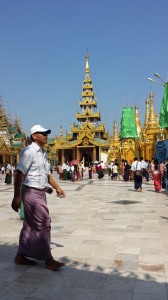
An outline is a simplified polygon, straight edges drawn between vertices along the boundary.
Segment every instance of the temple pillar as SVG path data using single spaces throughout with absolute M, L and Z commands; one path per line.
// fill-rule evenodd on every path
M 61 155 L 62 163 L 66 162 L 65 161 L 64 150 L 63 148 L 61 151 L 62 152 Z
M 20 162 L 19 161 L 19 153 L 17 153 L 16 159 L 16 163 Z
M 3 154 L 2 159 L 4 166 L 6 161 L 5 159 L 5 155 L 4 156 Z
M 93 150 L 93 162 L 97 161 L 96 160 L 96 147 L 94 147 Z
M 55 156 L 56 160 L 56 163 L 58 163 L 59 159 L 58 153 L 59 153 L 57 149 L 56 152 Z
M 150 153 L 150 145 L 147 145 L 146 150 L 146 158 L 147 160 L 151 160 Z
M 75 149 L 74 147 L 73 149 L 73 159 L 75 159 L 76 158 Z
M 99 145 L 99 163 L 101 160 L 101 147 Z
M 80 160 L 80 154 L 78 146 L 77 149 L 77 160 Z
M 146 158 L 146 156 L 144 147 L 142 148 L 140 148 L 141 155 L 139 156 L 143 157 L 144 161 Z

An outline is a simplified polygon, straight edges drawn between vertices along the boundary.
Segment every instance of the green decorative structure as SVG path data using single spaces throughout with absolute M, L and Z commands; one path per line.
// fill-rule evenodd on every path
M 166 82 L 164 86 L 164 96 L 163 94 L 162 102 L 160 110 L 160 114 L 159 127 L 163 129 L 164 128 L 168 128 L 168 82 Z
M 135 115 L 134 111 L 132 107 L 126 107 L 128 108 L 123 108 L 122 111 L 121 128 L 120 138 L 136 138 L 138 137 L 137 128 L 135 121 Z

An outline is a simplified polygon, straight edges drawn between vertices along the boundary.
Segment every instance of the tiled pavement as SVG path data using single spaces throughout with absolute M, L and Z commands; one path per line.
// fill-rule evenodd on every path
M 153 182 L 143 183 L 143 193 L 136 193 L 133 188 L 133 182 L 111 181 L 107 175 L 100 181 L 95 174 L 92 180 L 88 180 L 86 173 L 84 180 L 79 182 L 60 182 L 61 187 L 66 191 L 66 198 L 60 199 L 53 194 L 48 196 L 48 204 L 52 221 L 52 233 L 51 245 L 54 258 L 65 262 L 66 266 L 56 273 L 43 268 L 45 263 L 38 261 L 36 267 L 19 266 L 12 263 L 17 249 L 19 233 L 22 225 L 19 215 L 11 210 L 10 206 L 13 194 L 13 185 L 4 185 L 4 178 L 0 178 L 0 259 L 0 300 L 33 300 L 37 299 L 50 300 L 168 300 L 168 192 L 164 190 L 161 194 L 154 193 Z

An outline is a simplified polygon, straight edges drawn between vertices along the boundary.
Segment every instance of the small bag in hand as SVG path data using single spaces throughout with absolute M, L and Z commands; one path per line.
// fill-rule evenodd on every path
M 143 177 L 142 176 L 142 171 L 140 170 L 136 170 L 135 173 L 135 175 Z

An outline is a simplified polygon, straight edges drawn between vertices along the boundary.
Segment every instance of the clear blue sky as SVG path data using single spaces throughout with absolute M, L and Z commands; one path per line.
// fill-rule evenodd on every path
M 168 0 L 146 0 L 84 0 L 0 0 L 0 94 L 6 108 L 12 115 L 17 115 L 20 119 L 24 130 L 28 135 L 30 127 L 35 124 L 42 124 L 53 131 L 51 136 L 59 135 L 60 125 L 62 125 L 64 134 L 66 130 L 70 131 L 70 125 L 76 121 L 75 115 L 76 111 L 80 112 L 78 101 L 81 97 L 83 80 L 85 75 L 85 56 L 88 48 L 89 56 L 90 73 L 94 86 L 94 90 L 102 120 L 106 124 L 106 128 L 111 133 L 115 117 L 119 129 L 120 125 L 122 107 L 138 104 L 141 122 L 143 125 L 145 110 L 145 100 L 150 91 L 151 85 L 154 96 L 155 112 L 159 114 L 163 91 L 162 86 L 149 83 L 145 78 L 152 77 L 154 72 L 158 72 L 166 81 L 168 77 L 168 19 L 167 15 L 168 9 Z

